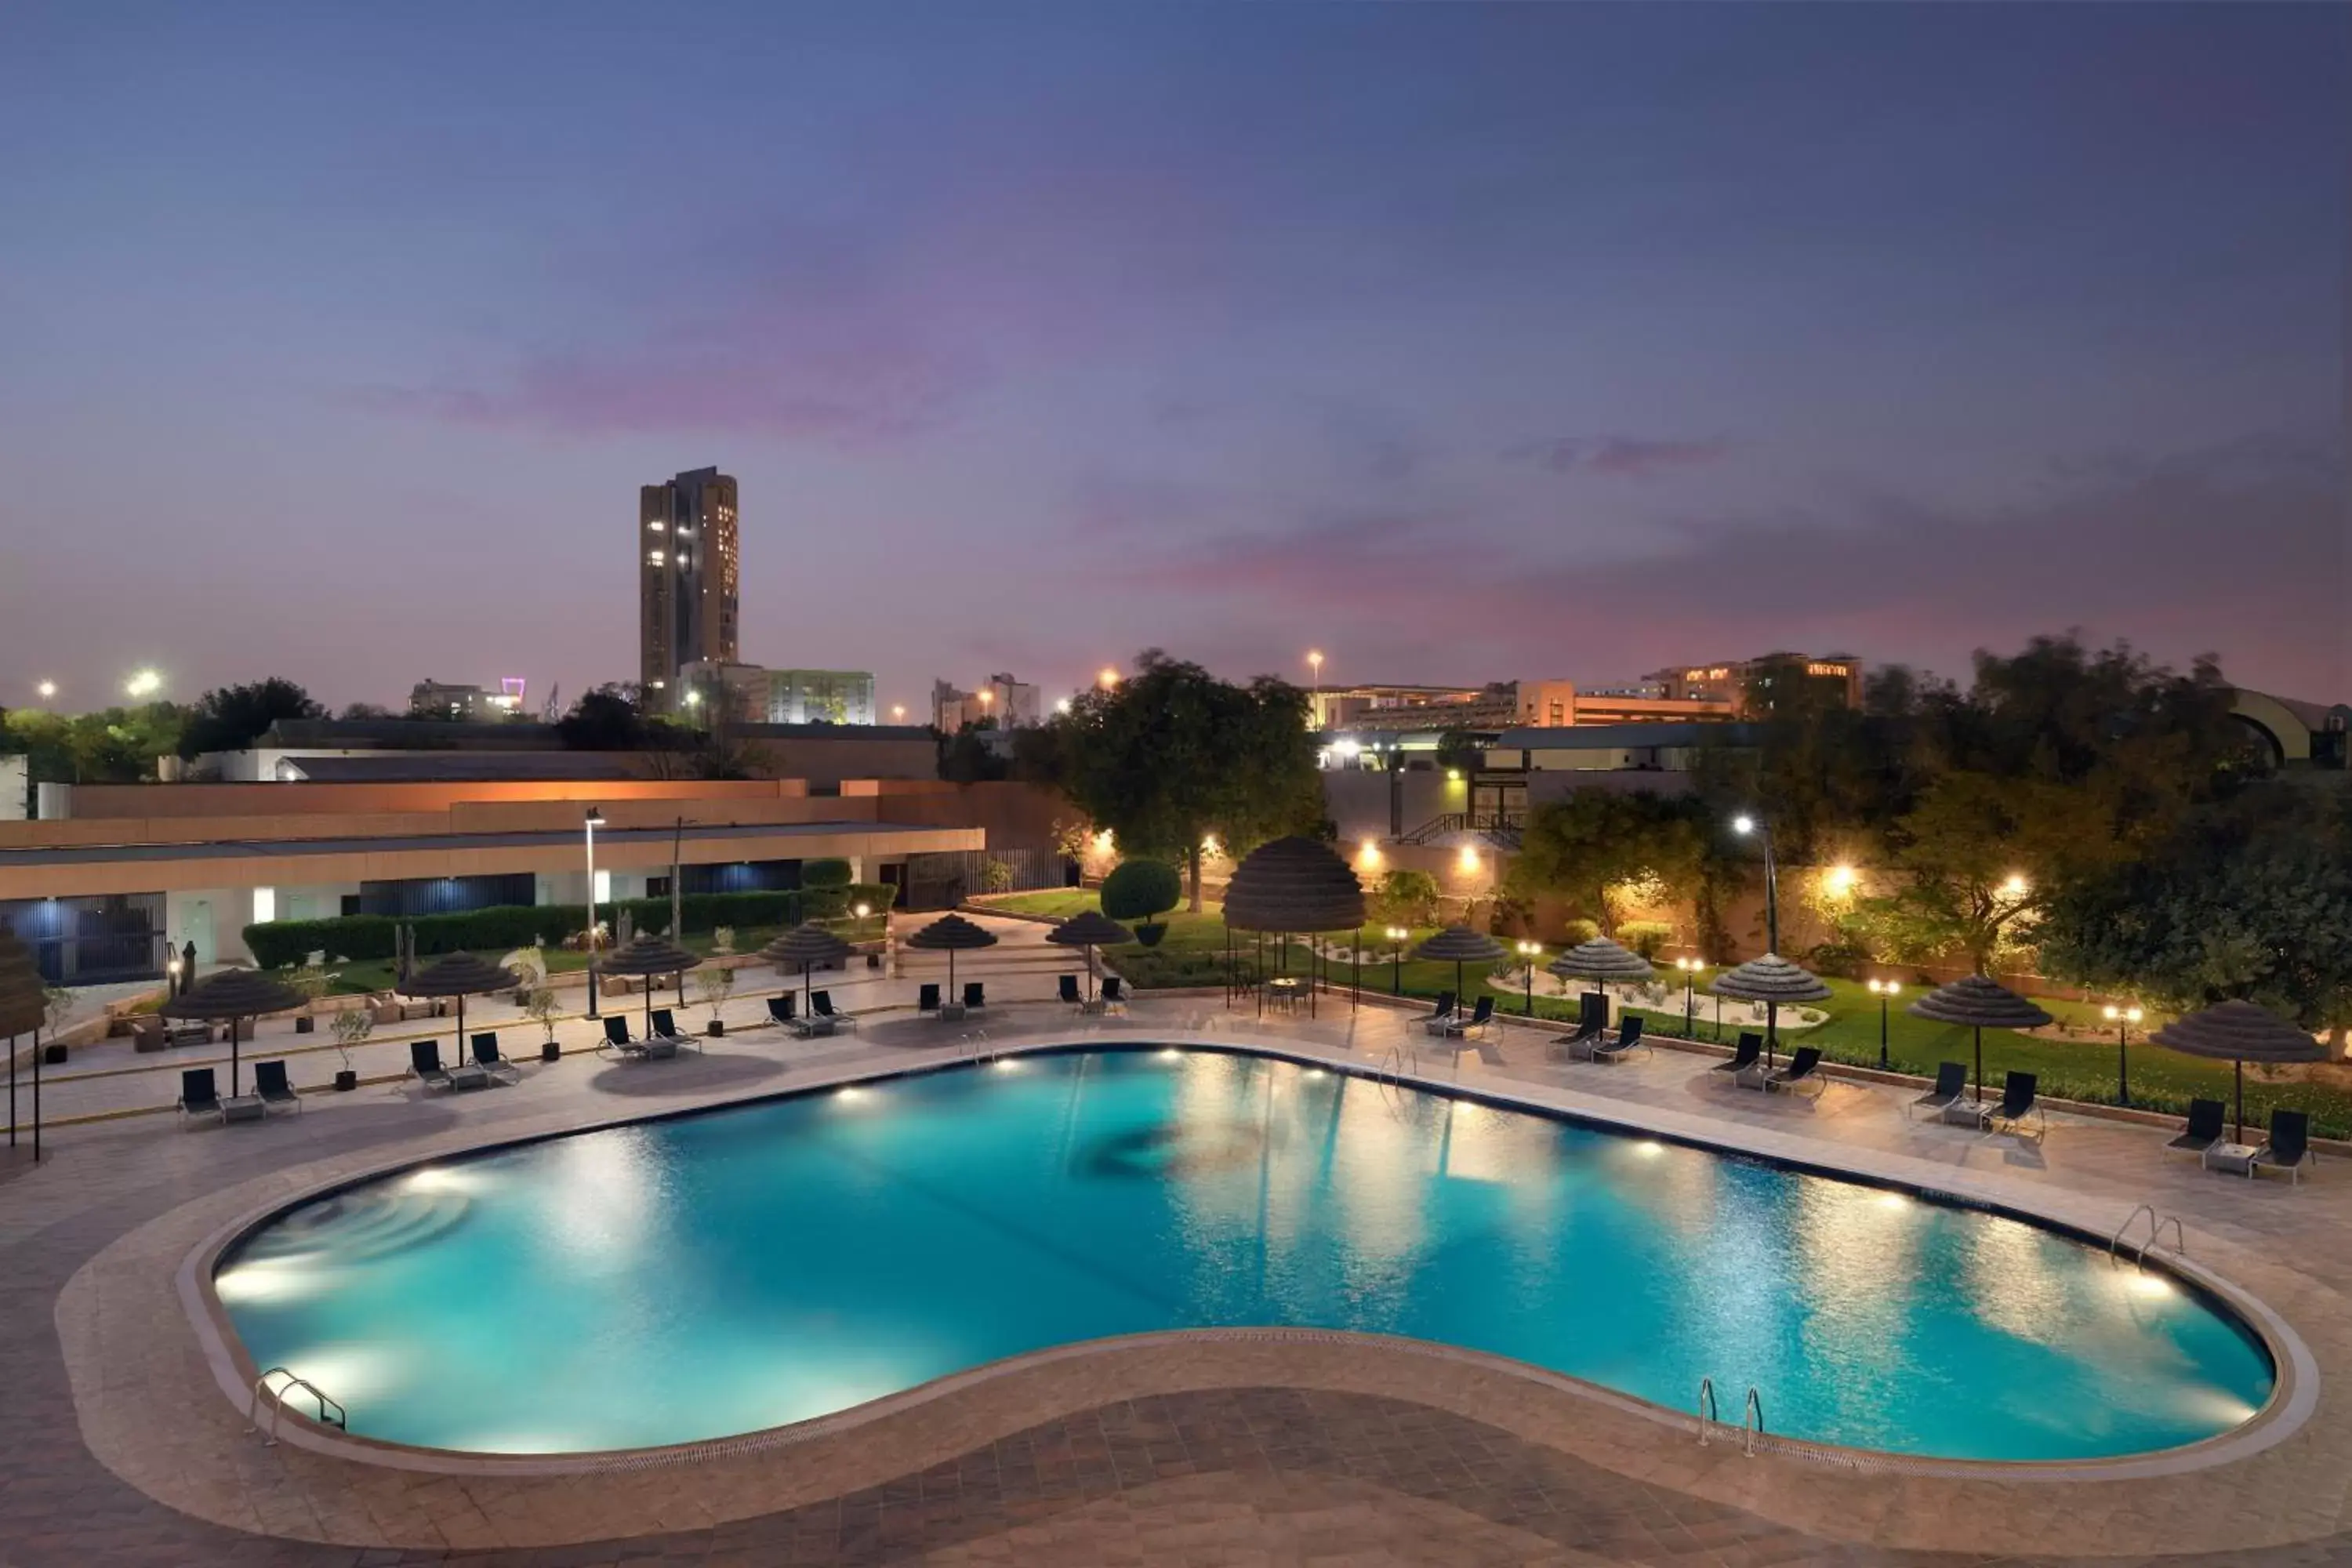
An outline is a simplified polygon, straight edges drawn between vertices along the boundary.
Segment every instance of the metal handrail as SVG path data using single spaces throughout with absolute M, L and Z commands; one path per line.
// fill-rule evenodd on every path
M 2110 1238 L 2110 1258 L 2116 1256 L 2123 1239 L 2143 1213 L 2149 1216 L 2152 1235 L 2157 1222 L 2157 1212 L 2151 1204 L 2142 1203 L 2135 1207 Z
M 265 1446 L 277 1446 L 278 1426 L 286 1407 L 285 1395 L 297 1388 L 309 1394 L 318 1405 L 318 1422 L 348 1431 L 348 1420 L 346 1408 L 327 1395 L 318 1386 L 281 1365 L 268 1369 L 255 1381 L 247 1433 L 260 1430 L 260 1414 L 265 1396 L 269 1399 L 271 1414 Z M 282 1375 L 287 1381 L 272 1387 L 270 1380 Z
M 1759 1390 L 1754 1385 L 1750 1385 L 1748 1391 L 1746 1407 L 1743 1411 L 1743 1448 L 1746 1455 L 1752 1458 L 1756 1451 L 1755 1440 L 1765 1433 L 1764 1415 Z M 1753 1418 L 1752 1427 L 1748 1420 L 1751 1415 Z
M 2168 1225 L 2175 1238 L 2173 1249 L 2177 1256 L 2187 1257 L 2185 1231 L 2179 1215 L 2167 1215 L 2157 1211 L 2152 1205 L 2144 1203 L 2135 1208 L 2110 1239 L 2110 1258 L 2118 1255 L 2120 1247 L 2134 1225 L 2144 1213 L 2147 1216 L 2149 1236 L 2135 1253 L 2136 1265 L 2144 1270 L 2147 1254 L 2162 1246 L 2162 1237 Z
M 993 1056 L 993 1052 L 986 1049 L 990 1045 L 990 1037 L 987 1029 L 982 1027 L 963 1034 L 960 1037 L 959 1056 L 975 1062 Z
M 1699 1385 L 1697 1402 L 1698 1439 L 1700 1446 L 1709 1446 L 1710 1432 L 1713 1426 L 1719 1424 L 1719 1414 L 1711 1377 L 1703 1375 Z

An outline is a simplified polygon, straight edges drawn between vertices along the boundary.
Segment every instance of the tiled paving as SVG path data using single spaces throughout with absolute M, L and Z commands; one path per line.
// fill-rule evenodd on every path
M 2321 1357 L 2322 1405 L 2306 1428 L 2272 1451 L 2193 1476 L 2061 1488 L 1830 1472 L 1791 1459 L 1697 1449 L 1686 1434 L 1502 1372 L 1356 1346 L 1191 1346 L 1188 1353 L 1107 1355 L 984 1383 L 828 1438 L 743 1460 L 525 1483 L 398 1474 L 294 1448 L 263 1449 L 208 1383 L 155 1259 L 185 1255 L 172 1227 L 210 1200 L 244 1205 L 302 1188 L 326 1171 L 533 1130 L 784 1088 L 818 1076 L 920 1059 L 957 1032 L 934 1023 L 876 1020 L 866 1038 L 807 1046 L 745 1037 L 675 1064 L 534 1066 L 522 1087 L 422 1103 L 380 1091 L 331 1098 L 303 1118 L 181 1136 L 150 1118 L 62 1133 L 53 1165 L 0 1184 L 0 1564 L 12 1568 L 126 1564 L 1113 1563 L 1993 1563 L 2352 1564 L 2344 1522 L 2352 1449 L 2333 1385 L 2352 1372 L 2340 1291 L 2352 1281 L 2352 1183 L 2249 1186 L 2157 1162 L 2144 1131 L 2063 1125 L 2040 1152 L 1902 1122 L 1885 1091 L 1841 1085 L 1819 1107 L 1729 1094 L 1676 1053 L 1615 1069 L 1546 1066 L 1529 1036 L 1423 1068 L 1675 1131 L 1705 1130 L 1773 1152 L 1874 1163 L 1965 1188 L 2038 1194 L 2047 1208 L 2109 1221 L 2149 1194 L 2189 1217 L 2192 1253 L 2281 1309 Z M 1214 997 L 1146 1005 L 1118 1032 L 1180 1038 L 1192 1029 L 1363 1060 L 1410 1037 L 1386 1012 L 1265 1026 L 1216 1016 Z M 1897 1549 L 1967 1540 L 1974 1553 Z M 1018 1012 L 991 1026 L 1010 1042 L 1025 1021 Z M 90 1345 L 139 1347 L 93 1365 Z M 83 1356 L 79 1402 L 67 1356 Z

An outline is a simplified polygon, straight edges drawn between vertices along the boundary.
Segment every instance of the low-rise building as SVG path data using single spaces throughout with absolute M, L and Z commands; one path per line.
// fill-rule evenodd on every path
M 992 674 L 977 690 L 966 691 L 945 680 L 934 680 L 932 694 L 932 724 L 942 734 L 953 735 L 968 726 L 988 724 L 1002 730 L 1034 726 L 1043 721 L 1043 693 L 1036 684 L 1019 681 L 1009 673 Z
M 521 678 L 504 678 L 492 689 L 477 684 L 443 682 L 428 679 L 413 687 L 410 698 L 410 714 L 415 718 L 464 721 L 504 720 L 514 717 L 521 710 L 526 683 Z
M 1755 658 L 1675 666 L 1650 673 L 1643 680 L 1673 699 L 1722 705 L 1727 715 L 1759 720 L 1819 700 L 1854 710 L 1862 704 L 1863 661 L 1848 654 L 1833 654 L 1817 657 L 1779 650 Z
M 872 725 L 876 722 L 874 674 L 867 671 L 803 668 L 777 668 L 749 664 L 698 661 L 680 669 L 682 689 L 691 694 L 723 694 L 730 717 L 751 723 Z

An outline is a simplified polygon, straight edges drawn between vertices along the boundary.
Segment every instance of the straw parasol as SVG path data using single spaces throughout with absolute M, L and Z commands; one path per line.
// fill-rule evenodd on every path
M 1645 982 L 1654 978 L 1654 967 L 1649 961 L 1609 938 L 1596 937 L 1562 952 L 1547 966 L 1549 972 L 1562 978 L 1597 982 Z
M 593 967 L 599 973 L 649 979 L 662 975 L 677 974 L 700 965 L 702 959 L 663 938 L 641 932 L 628 942 L 596 960 Z M 645 1027 L 648 1037 L 652 1036 L 650 1017 L 653 987 L 649 984 L 645 992 Z
M 394 987 L 400 994 L 428 998 L 454 997 L 457 1002 L 457 1048 L 461 1061 L 467 1047 L 465 1027 L 465 1003 L 467 996 L 512 989 L 520 982 L 518 972 L 467 952 L 456 952 L 437 959 L 425 969 L 404 976 Z
M 37 1042 L 34 1065 L 34 1149 L 38 1159 L 40 1125 L 39 1104 L 40 1065 L 37 1035 L 46 1016 L 46 987 L 31 952 L 6 924 L 0 924 L 0 1035 L 8 1041 L 10 1145 L 15 1146 L 17 1128 L 16 1038 L 23 1033 L 34 1033 Z
M 803 981 L 803 1009 L 806 1012 L 810 973 L 814 966 L 845 962 L 853 954 L 850 945 L 835 933 L 815 921 L 805 921 L 774 939 L 761 951 L 758 957 L 787 973 L 797 968 Z
M 166 1017 L 229 1022 L 231 1032 L 232 1058 L 231 1098 L 240 1094 L 240 1044 L 237 1026 L 240 1019 L 284 1011 L 301 1005 L 306 998 L 275 978 L 257 970 L 235 968 L 219 971 L 166 1001 L 158 1011 Z
M 2250 1060 L 2265 1065 L 2326 1060 L 2326 1049 L 2314 1036 L 2254 1003 L 2236 998 L 2177 1019 L 2147 1037 L 2152 1042 L 2191 1056 L 2232 1061 L 2235 1088 L 2237 1142 L 2244 1142 L 2242 1064 Z
M 1089 1001 L 1094 995 L 1093 949 L 1097 946 L 1121 944 L 1134 941 L 1133 932 L 1093 909 L 1062 921 L 1048 932 L 1045 940 L 1050 943 L 1066 947 L 1077 946 L 1085 949 Z
M 1770 952 L 1718 973 L 1708 987 L 1716 994 L 1768 1005 L 1767 1066 L 1771 1067 L 1777 1048 L 1777 1014 L 1779 1005 L 1829 999 L 1832 992 L 1819 978 L 1777 954 Z
M 1974 1037 L 1976 1100 L 1983 1100 L 1982 1029 L 1988 1027 L 2023 1030 L 2051 1023 L 2053 1017 L 2036 1005 L 1980 974 L 1970 974 L 1944 985 L 1910 1005 L 1906 1010 L 1912 1016 L 1937 1022 L 1970 1026 Z
M 1489 963 L 1504 955 L 1505 948 L 1489 935 L 1475 931 L 1466 925 L 1457 923 L 1441 931 L 1419 944 L 1412 953 L 1415 960 L 1450 961 L 1455 963 L 1457 1005 L 1463 991 L 1462 965 L 1468 962 Z
M 1229 933 L 1236 930 L 1286 936 L 1360 930 L 1365 922 L 1366 908 L 1362 884 L 1352 868 L 1328 842 L 1292 835 L 1264 843 L 1243 858 L 1227 883 L 1222 908 L 1229 941 L 1229 973 L 1233 964 Z M 1308 986 L 1310 1015 L 1315 1005 L 1315 989 Z
M 976 950 L 998 944 L 998 937 L 959 914 L 951 912 L 919 930 L 906 940 L 905 946 L 924 951 L 942 951 L 948 953 L 949 968 L 948 991 L 952 1001 L 956 986 L 956 953 L 961 951 Z

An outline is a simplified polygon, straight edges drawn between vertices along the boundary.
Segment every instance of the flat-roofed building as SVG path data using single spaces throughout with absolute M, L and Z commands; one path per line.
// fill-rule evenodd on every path
M 1765 718 L 1824 700 L 1853 710 L 1862 705 L 1863 661 L 1848 654 L 1814 656 L 1777 650 L 1755 658 L 1675 666 L 1653 672 L 1643 679 L 1671 698 L 1727 705 L 1729 713 L 1743 718 Z

